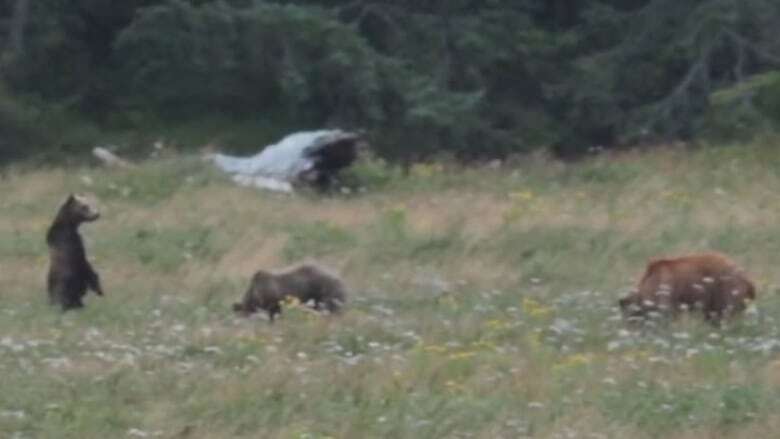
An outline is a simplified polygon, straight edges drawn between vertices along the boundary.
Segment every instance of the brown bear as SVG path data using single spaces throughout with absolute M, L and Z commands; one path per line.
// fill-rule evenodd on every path
M 343 283 L 340 279 L 323 268 L 317 265 L 307 263 L 275 272 L 270 272 L 263 270 L 258 270 L 254 275 L 241 303 L 233 304 L 233 310 L 241 315 L 246 316 L 253 313 L 259 309 L 266 310 L 272 323 L 277 314 L 281 314 L 281 301 L 288 297 L 297 298 L 302 304 L 313 302 L 315 309 L 325 309 L 331 313 L 338 313 L 345 302 L 346 293 Z
M 703 311 L 705 320 L 717 325 L 724 316 L 731 316 L 744 310 L 748 302 L 755 299 L 755 287 L 745 274 L 736 264 L 724 255 L 716 253 L 701 253 L 674 258 L 650 260 L 636 290 L 618 302 L 626 317 L 642 317 L 652 312 L 673 316 L 684 310 Z
M 92 222 L 99 218 L 99 213 L 81 196 L 71 194 L 62 205 L 47 232 L 46 239 L 50 253 L 50 265 L 48 274 L 47 285 L 49 300 L 51 304 L 58 305 L 64 310 L 83 307 L 82 299 L 88 288 L 102 296 L 103 292 L 98 275 L 87 260 L 82 239 L 78 231 L 80 224 L 84 222 Z

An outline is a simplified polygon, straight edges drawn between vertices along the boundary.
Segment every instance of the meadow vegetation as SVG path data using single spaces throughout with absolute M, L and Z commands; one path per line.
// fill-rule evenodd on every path
M 171 157 L 122 171 L 90 167 L 30 169 L 22 165 L 3 168 L 0 207 L 0 377 L 0 437 L 18 438 L 422 438 L 771 438 L 780 427 L 780 313 L 778 259 L 780 252 L 780 162 L 775 139 L 760 144 L 688 150 L 676 147 L 598 156 L 576 163 L 557 162 L 541 155 L 522 157 L 501 167 L 462 167 L 447 163 L 416 164 L 405 173 L 378 160 L 360 164 L 346 177 L 365 186 L 325 197 L 312 194 L 280 195 L 237 187 L 194 157 Z M 723 251 L 747 268 L 759 287 L 758 301 L 744 317 L 718 330 L 691 317 L 665 327 L 634 331 L 622 322 L 615 302 L 634 285 L 649 257 L 702 250 Z M 84 311 L 62 313 L 46 304 L 44 279 L 47 263 L 44 231 L 68 192 L 91 192 L 101 200 L 102 219 L 82 228 L 90 257 L 103 279 L 106 297 L 88 296 Z M 239 299 L 255 269 L 280 267 L 310 257 L 340 271 L 351 291 L 344 315 L 322 318 L 291 304 L 273 326 L 261 317 L 243 319 L 233 316 L 229 305 Z

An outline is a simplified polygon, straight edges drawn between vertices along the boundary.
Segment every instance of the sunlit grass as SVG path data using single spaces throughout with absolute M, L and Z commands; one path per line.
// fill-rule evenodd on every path
M 238 188 L 194 158 L 171 158 L 122 171 L 88 168 L 39 170 L 8 168 L 0 206 L 0 290 L 4 302 L 0 315 L 0 437 L 37 438 L 169 437 L 204 438 L 461 438 L 649 438 L 772 437 L 780 426 L 780 334 L 777 259 L 780 249 L 779 161 L 774 145 L 684 151 L 672 148 L 565 164 L 534 156 L 500 168 L 464 168 L 448 163 L 417 165 L 406 173 L 380 161 L 360 165 L 347 181 L 367 183 L 365 189 L 324 197 L 306 193 L 289 196 Z M 755 311 L 717 331 L 694 317 L 636 332 L 622 323 L 615 303 L 635 283 L 649 257 L 706 249 L 724 251 L 746 267 L 760 288 Z M 44 281 L 47 262 L 44 233 L 60 201 L 71 191 L 97 194 L 104 213 L 101 220 L 81 228 L 91 258 L 103 279 L 107 297 L 88 296 L 85 310 L 62 315 L 45 303 Z M 346 313 L 337 317 L 317 316 L 295 303 L 286 304 L 282 317 L 272 326 L 261 316 L 239 320 L 229 306 L 242 295 L 255 269 L 280 267 L 308 257 L 340 271 L 350 288 Z

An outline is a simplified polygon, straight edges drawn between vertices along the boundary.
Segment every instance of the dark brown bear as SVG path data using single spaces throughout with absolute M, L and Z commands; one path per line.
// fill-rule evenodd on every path
M 82 239 L 78 231 L 81 223 L 94 221 L 99 217 L 99 213 L 82 197 L 71 194 L 59 210 L 52 224 L 48 230 L 46 238 L 50 253 L 50 265 L 47 282 L 48 292 L 50 303 L 61 306 L 63 310 L 83 307 L 82 299 L 89 288 L 99 295 L 103 295 L 102 289 L 98 275 L 87 260 Z
M 302 304 L 313 302 L 315 309 L 321 310 L 325 309 L 332 313 L 338 313 L 345 301 L 345 287 L 340 279 L 319 266 L 311 264 L 305 264 L 276 272 L 269 272 L 261 269 L 255 273 L 241 303 L 233 304 L 233 310 L 242 315 L 246 316 L 260 309 L 265 310 L 272 322 L 277 314 L 281 314 L 281 301 L 288 297 L 297 298 Z
M 716 324 L 725 316 L 729 316 L 744 311 L 747 303 L 755 299 L 755 288 L 753 284 L 736 264 L 724 255 L 716 253 L 702 253 L 667 259 L 657 259 L 649 262 L 636 291 L 620 300 L 619 305 L 627 317 L 641 317 L 653 312 L 674 316 L 685 310 L 702 311 L 706 320 Z

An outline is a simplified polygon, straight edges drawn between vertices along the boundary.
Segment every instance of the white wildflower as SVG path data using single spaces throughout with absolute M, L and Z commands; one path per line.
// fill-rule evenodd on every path
M 144 438 L 145 437 L 149 437 L 148 433 L 142 430 L 134 428 L 132 428 L 127 431 L 127 435 L 133 437 L 140 437 Z
M 26 417 L 26 413 L 22 410 L 4 410 L 0 411 L 0 417 L 6 418 L 23 419 Z
M 223 353 L 222 349 L 216 346 L 208 346 L 204 348 L 204 352 L 213 354 L 217 355 L 221 355 Z

